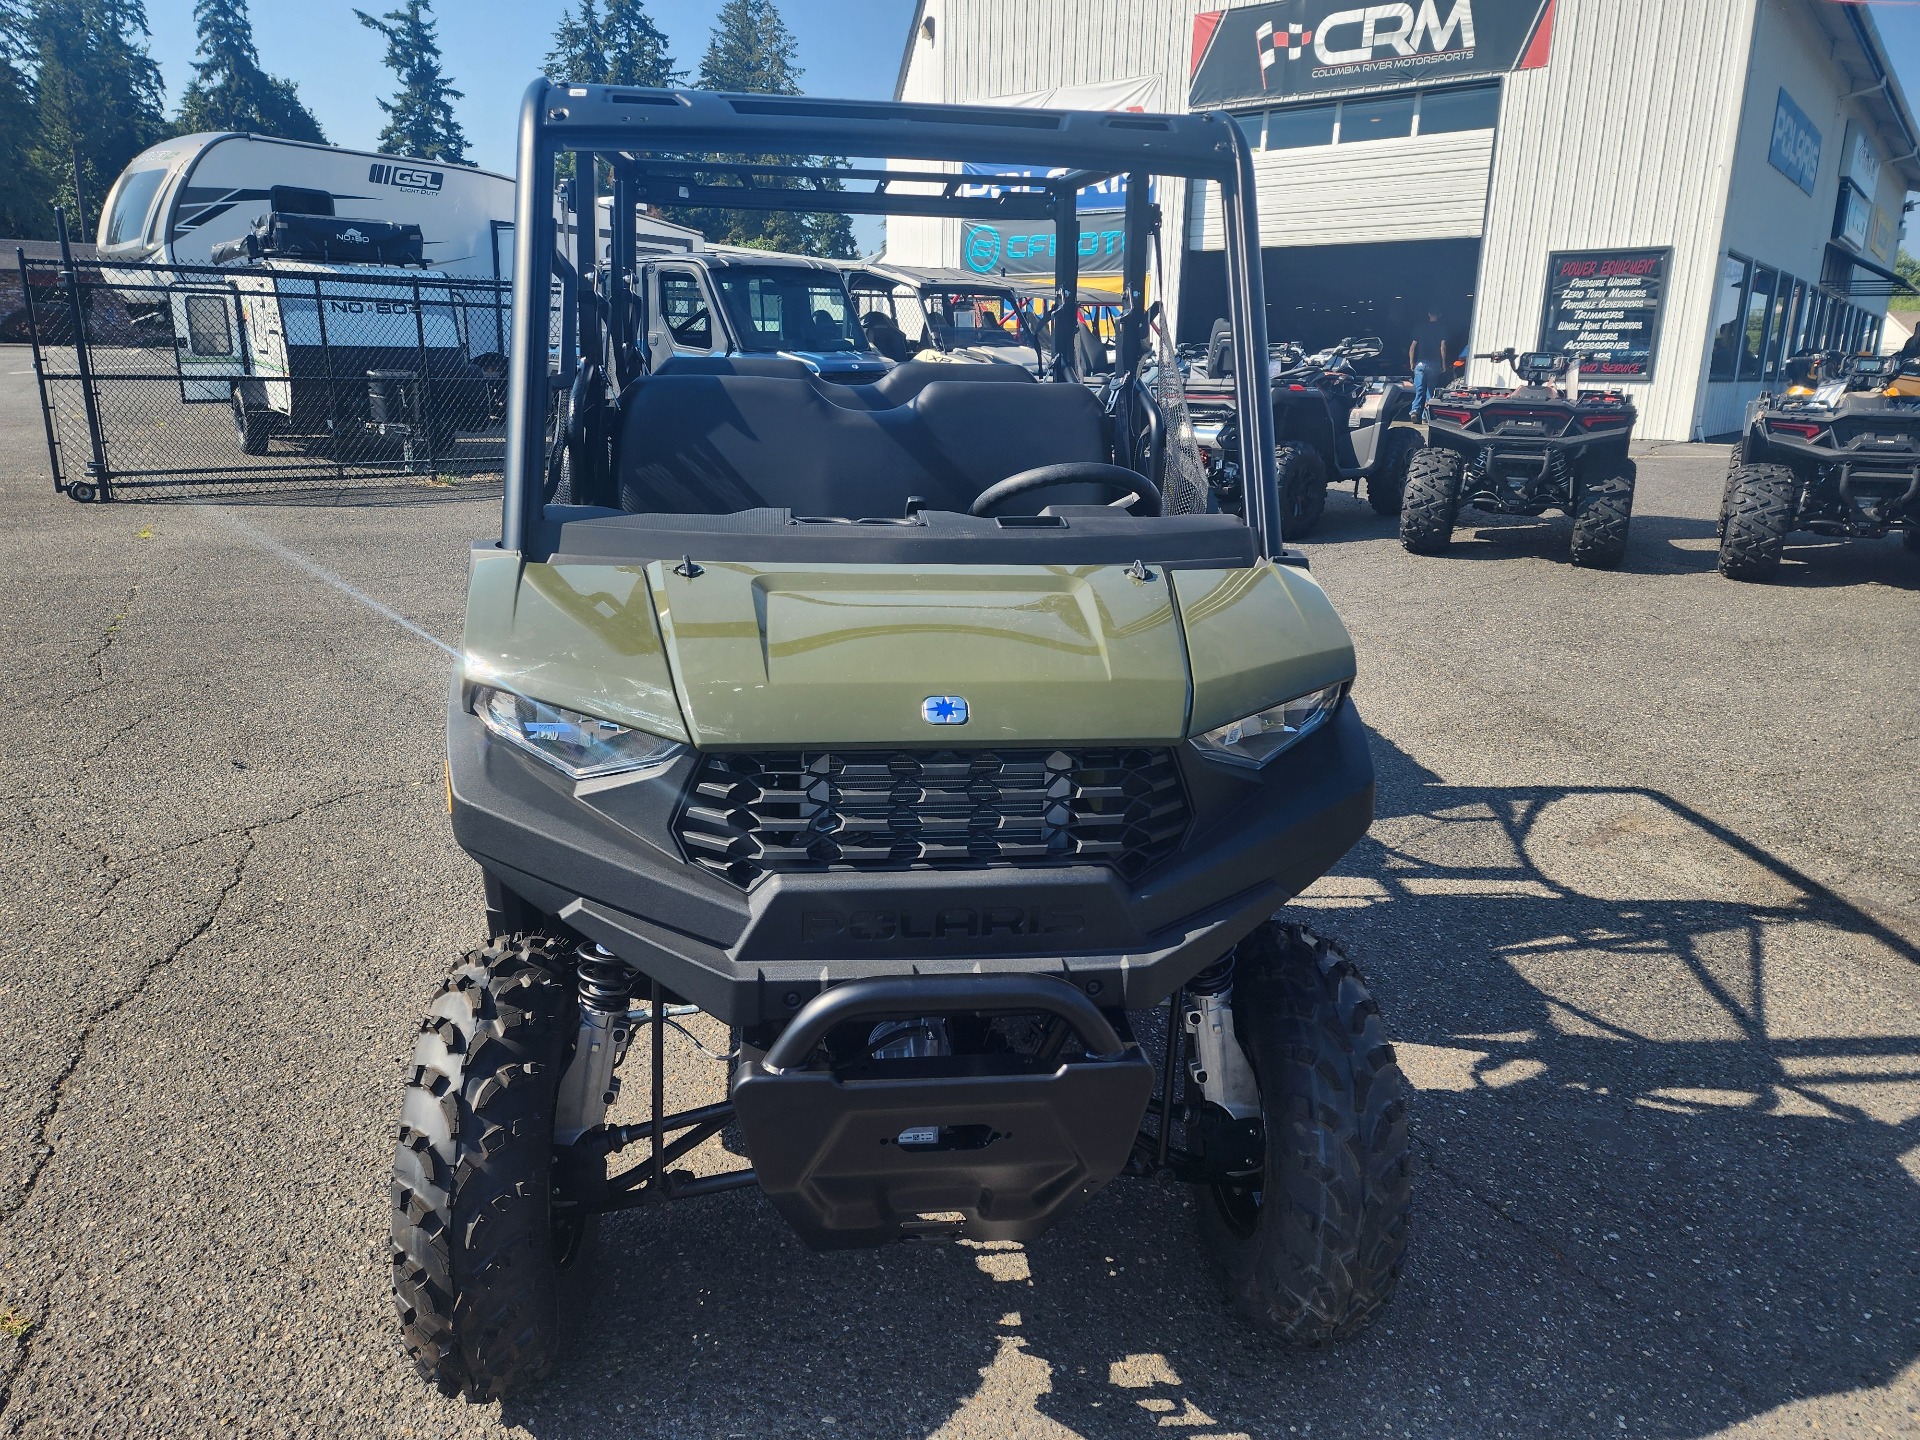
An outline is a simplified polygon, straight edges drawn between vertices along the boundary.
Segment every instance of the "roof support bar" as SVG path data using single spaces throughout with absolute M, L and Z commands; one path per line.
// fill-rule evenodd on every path
M 1054 261 L 1056 288 L 1055 308 L 1051 317 L 1054 349 L 1053 378 L 1060 381 L 1074 381 L 1079 379 L 1075 344 L 1079 321 L 1077 302 L 1080 234 L 1077 191 L 1066 191 L 1054 197 Z
M 1275 432 L 1268 363 L 1268 338 L 1262 257 L 1249 199 L 1256 187 L 1251 156 L 1239 127 L 1229 121 L 1226 126 L 1239 170 L 1238 184 L 1223 187 L 1225 241 L 1232 327 L 1241 338 L 1235 370 L 1236 413 L 1240 419 L 1239 444 L 1247 518 L 1255 533 L 1262 553 L 1270 557 L 1283 553 L 1284 545 L 1275 472 Z
M 549 393 L 547 345 L 531 339 L 549 334 L 550 279 L 553 273 L 555 227 L 553 223 L 554 153 L 540 132 L 549 84 L 543 77 L 530 85 L 523 99 L 518 138 L 514 280 L 511 306 L 513 343 L 510 350 L 509 394 L 514 400 L 507 413 L 502 549 L 524 553 L 542 507 L 545 398 Z M 543 400 L 537 407 L 525 401 L 536 394 Z
M 645 176 L 636 182 L 636 197 L 644 203 L 665 207 L 691 207 L 765 211 L 805 211 L 842 214 L 873 214 L 970 218 L 982 220 L 1044 220 L 1053 213 L 1051 198 L 1043 194 L 1007 194 L 997 197 L 968 198 L 869 191 L 838 191 L 750 185 L 705 185 L 668 177 Z

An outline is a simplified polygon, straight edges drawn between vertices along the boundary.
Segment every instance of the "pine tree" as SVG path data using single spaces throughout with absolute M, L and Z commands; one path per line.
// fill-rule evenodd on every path
M 736 92 L 799 95 L 801 70 L 796 61 L 797 44 L 772 0 L 726 0 L 717 14 L 709 46 L 700 66 L 700 84 L 703 89 Z
M 623 86 L 665 88 L 680 84 L 687 77 L 675 67 L 665 37 L 648 13 L 643 0 L 607 0 L 605 17 L 601 29 L 605 83 Z
M 36 65 L 34 90 L 38 122 L 30 159 L 55 203 L 65 206 L 75 229 L 91 228 L 108 188 L 130 159 L 166 134 L 162 78 L 146 47 L 149 29 L 143 0 L 34 0 L 25 29 Z M 84 218 L 76 207 L 75 170 L 85 193 Z
M 38 127 L 31 76 L 28 20 L 15 0 L 0 0 L 0 232 L 13 237 L 41 237 L 51 233 L 50 199 L 46 179 L 34 166 L 33 153 Z
M 797 44 L 773 0 L 727 0 L 718 13 L 709 46 L 700 66 L 699 83 L 704 90 L 792 95 L 801 94 Z M 688 219 L 711 238 L 765 249 L 843 257 L 855 255 L 850 218 L 833 213 L 749 212 L 716 209 L 696 211 Z M 763 164 L 792 164 L 795 157 L 778 156 L 722 155 L 719 160 Z M 777 182 L 793 188 L 842 189 L 838 181 L 825 179 L 804 184 L 789 179 Z M 725 176 L 716 176 L 718 183 L 738 183 Z M 810 163 L 828 165 L 836 162 L 816 158 Z
M 553 36 L 553 45 L 544 62 L 544 72 L 550 79 L 563 84 L 589 84 L 602 82 L 607 66 L 606 56 L 601 46 L 602 27 L 596 0 L 581 0 L 578 13 L 564 12 Z
M 452 101 L 463 97 L 443 71 L 431 0 L 403 0 L 402 6 L 377 18 L 357 9 L 354 13 L 364 25 L 382 35 L 387 43 L 384 64 L 397 75 L 400 88 L 392 101 L 379 101 L 389 119 L 379 138 L 380 152 L 467 164 L 467 139 L 453 112 Z
M 186 131 L 240 130 L 324 144 L 325 136 L 315 118 L 299 100 L 293 83 L 266 74 L 260 67 L 246 0 L 196 0 L 194 10 L 198 39 L 194 76 L 183 97 L 177 124 Z

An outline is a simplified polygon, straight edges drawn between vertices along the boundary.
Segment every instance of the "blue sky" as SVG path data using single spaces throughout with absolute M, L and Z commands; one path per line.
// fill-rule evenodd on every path
M 253 0 L 250 7 L 263 66 L 272 74 L 293 80 L 334 144 L 371 149 L 385 119 L 375 100 L 391 91 L 392 75 L 382 67 L 383 40 L 356 20 L 349 0 Z M 559 0 L 436 0 L 445 69 L 466 97 L 456 107 L 477 164 L 511 174 L 518 98 L 538 72 L 560 12 L 574 7 Z M 891 97 L 914 0 L 781 0 L 779 8 L 797 39 L 804 86 L 815 93 L 862 97 Z M 173 106 L 191 77 L 194 43 L 193 0 L 147 0 L 152 35 L 151 52 L 160 67 Z M 649 0 L 648 10 L 668 36 L 676 62 L 694 72 L 710 36 L 717 0 Z M 394 7 L 394 0 L 361 0 L 358 7 L 376 15 Z

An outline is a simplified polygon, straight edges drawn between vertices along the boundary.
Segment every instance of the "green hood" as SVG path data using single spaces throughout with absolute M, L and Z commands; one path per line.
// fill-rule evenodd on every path
M 507 552 L 476 551 L 468 600 L 467 677 L 706 747 L 1166 743 L 1353 674 L 1352 644 L 1321 590 L 1304 572 L 1262 563 L 1250 570 L 1168 570 L 1151 565 L 1145 579 L 1123 567 L 889 566 L 709 563 L 693 578 L 657 563 L 526 565 Z M 970 715 L 965 725 L 934 726 L 922 717 L 922 702 L 932 696 L 964 696 Z

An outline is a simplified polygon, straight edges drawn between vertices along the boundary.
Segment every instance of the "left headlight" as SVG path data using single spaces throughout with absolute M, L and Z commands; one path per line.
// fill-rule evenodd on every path
M 677 742 L 492 687 L 479 687 L 473 692 L 472 710 L 492 734 L 542 759 L 573 778 L 583 779 L 663 767 L 683 748 Z
M 1191 743 L 1206 756 L 1231 763 L 1258 768 L 1321 726 L 1336 709 L 1348 686 L 1344 683 L 1318 689 L 1193 737 Z

